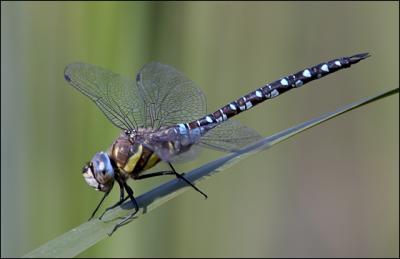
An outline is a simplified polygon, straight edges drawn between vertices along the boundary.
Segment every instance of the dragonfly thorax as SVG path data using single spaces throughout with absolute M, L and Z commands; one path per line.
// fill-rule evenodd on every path
M 152 167 L 160 161 L 160 158 L 152 150 L 148 148 L 144 140 L 149 137 L 149 135 L 154 131 L 151 129 L 138 129 L 138 130 L 130 132 L 125 131 L 114 141 L 110 148 L 108 152 L 109 157 L 115 166 L 117 171 L 118 177 L 123 178 L 135 178 L 144 171 Z
M 123 134 L 120 134 L 128 138 L 131 142 L 133 144 L 137 142 L 140 142 L 144 140 L 146 136 L 148 136 L 152 133 L 156 131 L 155 129 L 151 128 L 136 128 L 138 129 L 129 130 L 125 130 Z

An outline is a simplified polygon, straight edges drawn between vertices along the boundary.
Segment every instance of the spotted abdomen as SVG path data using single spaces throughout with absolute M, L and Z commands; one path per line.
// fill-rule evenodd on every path
M 190 123 L 180 124 L 180 127 L 190 129 L 208 125 L 212 125 L 226 120 L 238 114 L 243 111 L 247 110 L 264 101 L 275 97 L 291 89 L 299 87 L 313 80 L 315 80 L 344 68 L 347 68 L 356 63 L 368 57 L 369 53 L 364 53 L 348 57 L 344 57 L 319 64 L 310 68 L 304 69 L 294 74 L 282 78 L 274 82 L 267 84 L 248 94 L 222 107 L 216 111 Z

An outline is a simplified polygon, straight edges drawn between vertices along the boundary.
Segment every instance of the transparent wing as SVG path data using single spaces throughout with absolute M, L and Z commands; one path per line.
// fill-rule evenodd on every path
M 64 77 L 71 85 L 94 101 L 101 110 L 113 124 L 122 129 L 133 129 L 144 126 L 146 121 L 145 114 L 145 106 L 143 101 L 140 96 L 134 80 L 130 80 L 103 68 L 88 64 L 80 63 L 74 63 L 67 66 L 64 72 Z
M 185 134 L 178 134 L 176 126 L 154 132 L 147 135 L 144 138 L 136 140 L 155 152 L 162 160 L 171 162 L 178 161 L 185 161 L 189 160 L 202 148 L 207 148 L 225 152 L 234 152 L 241 148 L 253 143 L 262 138 L 256 131 L 234 120 L 229 120 L 220 124 L 207 132 L 207 129 L 203 128 L 196 128 L 192 129 Z
M 137 75 L 136 86 L 134 81 L 119 75 L 103 68 L 88 64 L 80 63 L 76 63 L 68 65 L 65 70 L 65 78 L 70 84 L 94 101 L 106 116 L 113 124 L 122 129 L 133 129 L 141 127 L 150 127 L 154 128 L 192 121 L 202 116 L 206 113 L 206 100 L 202 91 L 196 86 L 194 82 L 187 78 L 173 67 L 156 62 L 152 62 L 144 66 Z
M 201 152 L 204 148 L 203 148 L 198 145 L 192 145 L 189 150 L 185 152 L 178 154 L 180 155 L 173 156 L 169 158 L 169 161 L 175 163 L 185 163 L 198 157 Z
M 209 131 L 205 135 L 200 138 L 199 145 L 201 146 L 212 149 L 225 152 L 232 152 L 253 143 L 262 138 L 255 130 L 244 125 L 237 121 L 231 119 L 222 123 Z
M 178 127 L 174 126 L 169 127 L 164 127 L 159 130 L 154 131 L 140 136 L 136 136 L 135 141 L 140 143 L 150 149 L 154 151 L 162 160 L 172 162 L 189 160 L 195 156 L 198 150 L 199 149 L 192 145 L 197 144 L 201 137 L 201 129 L 199 128 L 193 129 L 184 133 L 180 132 Z
M 194 82 L 189 79 L 176 69 L 170 66 L 156 62 L 153 62 L 145 65 L 137 75 L 137 86 L 143 100 L 146 105 L 145 109 L 146 119 L 145 125 L 157 129 L 161 126 L 168 126 L 180 123 L 187 123 L 202 117 L 206 112 L 206 100 L 202 91 L 196 86 Z

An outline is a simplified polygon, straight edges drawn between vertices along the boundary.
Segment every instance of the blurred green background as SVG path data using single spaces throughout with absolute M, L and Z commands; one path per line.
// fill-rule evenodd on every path
M 266 83 L 309 66 L 334 58 L 369 51 L 372 57 L 347 70 L 339 72 L 252 109 L 236 118 L 266 136 L 349 103 L 399 86 L 399 2 L 215 2 L 121 2 L 54 2 L 1 2 L 1 257 L 21 256 L 87 220 L 102 195 L 86 185 L 80 174 L 82 165 L 98 151 L 107 149 L 119 132 L 103 115 L 94 104 L 64 81 L 63 70 L 68 63 L 79 61 L 98 65 L 132 78 L 143 64 L 154 60 L 173 65 L 198 84 L 206 94 L 210 111 Z M 257 257 L 338 257 L 345 256 L 368 257 L 399 257 L 399 104 L 397 95 L 355 111 L 321 125 L 239 163 L 198 186 L 210 196 L 206 201 L 197 192 L 189 191 L 123 228 L 81 254 L 80 257 L 206 257 L 210 256 Z M 129 182 L 138 195 L 172 177 Z M 181 171 L 186 171 L 221 155 L 216 152 L 203 152 L 196 161 L 176 166 Z M 113 203 L 120 195 L 116 187 L 107 204 Z

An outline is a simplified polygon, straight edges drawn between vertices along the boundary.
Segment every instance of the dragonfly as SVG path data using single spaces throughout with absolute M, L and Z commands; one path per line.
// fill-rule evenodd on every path
M 108 119 L 112 123 L 122 131 L 106 152 L 100 151 L 82 168 L 82 174 L 87 184 L 97 190 L 105 193 L 88 220 L 92 219 L 116 182 L 120 189 L 120 198 L 115 204 L 105 210 L 100 218 L 109 210 L 118 206 L 128 199 L 134 204 L 135 210 L 115 225 L 110 235 L 118 228 L 133 219 L 139 208 L 132 189 L 127 183 L 128 179 L 136 180 L 165 175 L 173 175 L 183 181 L 207 198 L 206 194 L 185 178 L 184 173 L 178 173 L 171 163 L 192 159 L 200 147 L 227 152 L 234 152 L 261 139 L 260 135 L 254 130 L 231 118 L 267 100 L 278 96 L 288 91 L 342 69 L 347 68 L 370 56 L 368 52 L 335 59 L 302 70 L 261 87 L 231 102 L 211 113 L 206 112 L 206 99 L 202 90 L 191 80 L 172 66 L 153 61 L 143 66 L 136 76 L 136 81 L 95 65 L 80 63 L 73 63 L 66 66 L 64 73 L 65 80 L 72 86 L 93 101 Z M 162 161 L 169 165 L 170 170 L 149 173 L 147 171 Z

